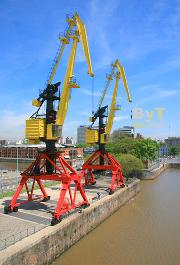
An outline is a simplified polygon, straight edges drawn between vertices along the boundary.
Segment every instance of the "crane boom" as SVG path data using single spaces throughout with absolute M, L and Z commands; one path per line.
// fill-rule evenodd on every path
M 124 69 L 122 65 L 121 64 L 118 59 L 117 59 L 115 63 L 117 66 L 120 74 L 122 78 L 123 84 L 125 88 L 128 98 L 128 101 L 131 102 L 132 102 L 131 96 L 130 93 L 127 82 Z
M 111 81 L 113 79 L 114 71 L 116 66 L 114 64 L 110 65 L 112 66 L 112 69 L 110 74 L 108 75 L 107 76 L 107 82 L 104 90 L 100 100 L 99 107 L 101 107 L 107 91 Z
M 76 12 L 75 15 L 75 17 L 77 24 L 82 45 L 86 59 L 88 67 L 88 74 L 92 77 L 94 76 L 92 68 L 91 60 L 90 55 L 89 49 L 87 36 L 86 29 L 85 25 L 84 25 L 79 16 Z
M 106 126 L 106 131 L 105 129 L 106 134 L 110 135 L 113 124 L 115 113 L 116 110 L 120 110 L 119 109 L 116 105 L 116 100 L 118 91 L 118 87 L 120 76 L 118 72 L 116 75 L 116 78 L 114 90 L 112 98 L 112 101 L 108 117 L 108 120 Z
M 73 20 L 74 19 L 67 19 L 68 24 L 68 28 L 64 36 L 63 37 L 59 37 L 61 43 L 59 48 L 58 51 L 56 59 L 55 57 L 55 62 L 50 72 L 49 77 L 47 81 L 47 84 L 51 84 L 53 79 L 55 75 L 61 58 L 64 51 L 66 45 L 69 44 L 69 37 L 75 24 Z
M 67 112 L 70 95 L 70 91 L 72 87 L 79 87 L 74 85 L 76 84 L 74 83 L 72 83 L 72 79 L 74 66 L 75 59 L 77 46 L 78 40 L 79 42 L 78 34 L 77 34 L 72 38 L 74 38 L 72 47 L 71 51 L 67 68 L 65 77 L 62 91 L 61 96 L 61 98 L 59 106 L 57 113 L 56 120 L 56 124 L 62 126 L 64 122 L 66 115 Z
M 122 65 L 120 64 L 119 60 L 116 60 L 114 65 L 118 68 L 118 72 L 116 74 L 116 80 L 113 94 L 112 98 L 111 105 L 108 117 L 108 120 L 106 126 L 106 134 L 110 135 L 113 124 L 115 113 L 115 111 L 121 109 L 115 104 L 117 104 L 116 100 L 117 98 L 118 86 L 120 78 L 122 78 L 123 84 L 125 88 L 128 97 L 128 101 L 131 102 L 132 102 L 130 93 L 127 82 L 124 69 Z
M 47 84 L 51 84 L 56 72 L 61 58 L 64 51 L 65 47 L 67 43 L 63 42 L 61 46 L 60 47 L 58 55 L 56 61 L 55 59 L 55 63 L 50 74 L 49 78 L 47 82 Z
M 50 72 L 48 79 L 47 84 L 51 84 L 53 79 L 55 75 L 61 58 L 64 51 L 66 45 L 69 44 L 69 39 L 71 35 L 72 31 L 75 26 L 77 26 L 82 44 L 84 52 L 88 66 L 88 73 L 90 76 L 94 76 L 93 72 L 92 67 L 89 49 L 87 35 L 85 26 L 79 16 L 78 13 L 74 13 L 76 14 L 72 17 L 71 18 L 67 18 L 68 28 L 64 36 L 59 38 L 61 42 L 61 44 L 58 50 L 58 53 L 53 66 Z
M 70 56 L 67 69 L 64 81 L 63 88 L 61 96 L 61 99 L 57 113 L 56 124 L 62 126 L 64 122 L 66 115 L 68 107 L 68 103 L 69 101 L 71 88 L 76 87 L 78 87 L 78 85 L 74 83 L 73 82 L 72 77 L 73 79 L 73 74 L 75 58 L 76 54 L 77 46 L 78 41 L 79 43 L 79 37 L 82 44 L 83 49 L 86 59 L 88 67 L 88 74 L 92 77 L 94 76 L 93 72 L 92 67 L 89 49 L 88 42 L 85 25 L 83 23 L 77 13 L 75 13 L 74 18 L 77 24 L 77 29 L 74 34 L 69 37 L 73 39 L 73 42 L 72 48 Z
M 99 149 L 104 152 L 104 146 L 109 140 L 110 135 L 112 128 L 115 115 L 115 111 L 120 109 L 117 105 L 117 100 L 118 86 L 120 78 L 122 78 L 123 83 L 128 99 L 129 102 L 132 102 L 131 97 L 126 78 L 123 66 L 121 64 L 118 59 L 112 64 L 111 65 L 111 71 L 109 75 L 106 76 L 107 80 L 106 85 L 99 103 L 98 109 L 95 113 L 90 119 L 92 122 L 91 126 L 87 129 L 86 134 L 86 143 L 89 144 L 99 144 Z M 109 86 L 114 77 L 116 77 L 116 79 L 112 97 L 110 109 L 109 113 L 107 113 L 108 106 L 107 105 L 103 107 L 102 106 L 105 97 Z M 93 129 L 93 125 L 98 118 L 99 120 L 99 125 L 98 129 Z M 106 120 L 108 121 L 104 122 L 104 118 L 108 119 Z

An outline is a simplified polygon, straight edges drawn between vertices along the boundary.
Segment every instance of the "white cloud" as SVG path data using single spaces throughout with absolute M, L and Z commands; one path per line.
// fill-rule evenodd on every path
M 118 116 L 114 118 L 114 122 L 117 122 L 123 120 L 129 120 L 131 118 L 127 116 Z
M 146 97 L 142 99 L 136 103 L 135 102 L 135 106 L 138 106 L 150 101 L 157 100 L 169 97 L 176 96 L 179 92 L 180 94 L 180 90 L 164 90 L 160 89 L 159 91 L 154 91 L 153 95 L 151 96 Z
M 0 133 L 0 138 L 7 139 L 15 139 L 24 138 L 25 136 L 25 120 L 28 118 L 35 112 L 36 108 L 32 107 L 31 101 L 22 100 L 20 103 L 21 107 L 19 111 L 10 109 L 5 109 L 1 110 L 0 122 L 1 126 Z
M 1 127 L 0 134 L 1 139 L 13 139 L 24 138 L 25 121 L 27 117 L 27 115 L 23 114 L 18 114 L 15 112 L 9 110 L 5 110 L 0 113 L 2 114 L 0 120 Z
M 93 92 L 87 89 L 82 89 L 81 92 L 82 93 L 85 95 L 93 97 L 91 96 L 93 95 L 95 97 L 101 97 L 103 92 L 104 91 L 98 92 L 95 91 Z M 106 93 L 105 98 L 110 99 L 112 99 L 112 95 L 107 94 Z M 117 96 L 117 100 L 122 100 L 123 98 L 119 96 Z
M 140 90 L 145 91 L 149 91 L 150 92 L 155 89 L 158 89 L 160 85 L 158 84 L 149 84 L 151 85 L 146 85 L 142 87 L 139 88 Z
M 89 96 L 93 96 L 92 95 L 96 97 L 101 97 L 102 95 L 102 93 L 98 92 L 93 91 L 95 92 L 93 92 L 87 89 L 82 89 L 81 92 L 82 93 L 85 95 Z

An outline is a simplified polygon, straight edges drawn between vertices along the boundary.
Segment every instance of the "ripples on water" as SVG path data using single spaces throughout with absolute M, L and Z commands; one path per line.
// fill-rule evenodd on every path
M 58 259 L 52 265 L 180 265 L 180 170 L 174 169 L 170 169 L 165 172 L 159 177 L 153 181 L 147 181 L 141 182 L 141 192 L 133 199 L 103 223 L 72 247 Z

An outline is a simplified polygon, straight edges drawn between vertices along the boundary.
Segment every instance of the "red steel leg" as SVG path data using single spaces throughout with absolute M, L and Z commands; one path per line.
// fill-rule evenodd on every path
M 61 190 L 59 199 L 54 215 L 54 216 L 58 221 L 60 218 L 61 214 L 69 210 L 66 208 L 64 212 L 63 209 L 64 204 L 65 200 L 65 197 L 70 184 L 70 182 L 65 182 L 67 183 L 62 183 L 62 185 L 63 185 Z M 67 205 L 65 206 L 67 207 Z
M 105 153 L 99 152 L 101 151 L 96 151 L 95 153 L 91 155 L 89 159 L 82 165 L 82 176 L 85 177 L 85 183 L 86 185 L 93 184 L 95 183 L 95 179 L 92 171 L 93 169 L 98 170 L 111 170 L 112 174 L 112 177 L 110 187 L 110 193 L 113 193 L 115 190 L 116 189 L 120 187 L 124 187 L 124 180 L 121 169 L 121 166 L 111 154 L 107 152 Z M 105 162 L 104 165 L 100 165 L 98 162 L 100 157 L 103 157 Z M 90 178 L 86 172 L 87 170 L 90 175 Z
M 30 201 L 36 200 L 42 198 L 43 198 L 43 201 L 47 201 L 50 197 L 46 193 L 42 180 L 53 180 L 62 182 L 62 187 L 60 193 L 59 199 L 57 205 L 54 215 L 54 220 L 50 223 L 53 225 L 59 222 L 61 218 L 62 214 L 69 212 L 71 210 L 84 205 L 89 205 L 81 180 L 84 173 L 79 175 L 60 155 L 59 153 L 55 153 L 55 159 L 51 160 L 48 154 L 44 153 L 40 153 L 37 157 L 35 161 L 22 173 L 22 178 L 13 197 L 11 202 L 9 206 L 5 206 L 4 211 L 6 214 L 11 211 L 17 211 L 18 209 L 17 207 Z M 28 196 L 28 199 L 22 202 L 17 202 L 18 197 L 24 186 L 26 187 L 26 191 Z M 46 169 L 46 162 L 47 160 L 53 165 L 56 170 L 52 175 L 47 174 Z M 35 182 L 36 180 L 38 184 L 43 195 L 33 197 L 33 194 Z M 32 186 L 30 191 L 29 191 L 27 182 L 29 179 L 33 180 Z M 76 203 L 77 195 L 78 190 L 82 198 L 81 202 Z M 90 180 L 95 180 L 93 175 L 92 170 L 90 170 Z M 75 183 L 75 187 L 74 191 L 71 191 L 70 184 Z M 65 196 L 69 194 L 70 200 Z M 35 167 L 39 168 L 39 170 L 35 170 Z M 60 167 L 57 162 L 58 160 L 60 164 Z M 67 194 L 67 190 L 69 193 Z
M 40 179 L 36 179 L 37 182 L 43 194 L 44 198 L 48 198 L 48 196 L 45 190 L 44 185 L 43 185 L 41 180 Z
M 79 182 L 78 185 L 78 190 L 79 190 L 84 202 L 84 205 L 89 205 L 89 203 L 84 190 L 82 183 Z
M 21 191 L 25 183 L 27 182 L 28 178 L 28 177 L 23 176 L 20 182 L 14 195 L 9 206 L 9 207 L 11 210 L 12 212 L 13 210 L 13 209 L 16 204 L 17 198 L 18 198 Z

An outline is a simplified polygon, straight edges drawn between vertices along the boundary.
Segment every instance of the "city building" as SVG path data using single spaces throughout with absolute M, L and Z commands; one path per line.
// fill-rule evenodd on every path
M 115 136 L 126 135 L 134 138 L 135 132 L 135 128 L 132 126 L 125 126 L 123 127 L 118 129 L 114 131 L 113 130 L 112 136 Z
M 7 141 L 5 140 L 0 140 L 0 146 L 3 146 L 7 144 Z
M 168 139 L 165 139 L 165 142 L 167 146 L 171 147 L 174 146 L 172 147 L 177 147 L 180 152 L 180 137 L 168 137 Z
M 77 130 L 77 144 L 85 144 L 86 142 L 86 138 L 85 138 L 87 127 L 88 129 L 88 126 L 82 125 L 78 127 Z
M 166 145 L 159 147 L 159 157 L 165 157 L 169 155 L 169 147 Z
M 73 139 L 68 137 L 66 137 L 65 142 L 65 144 L 73 144 Z

